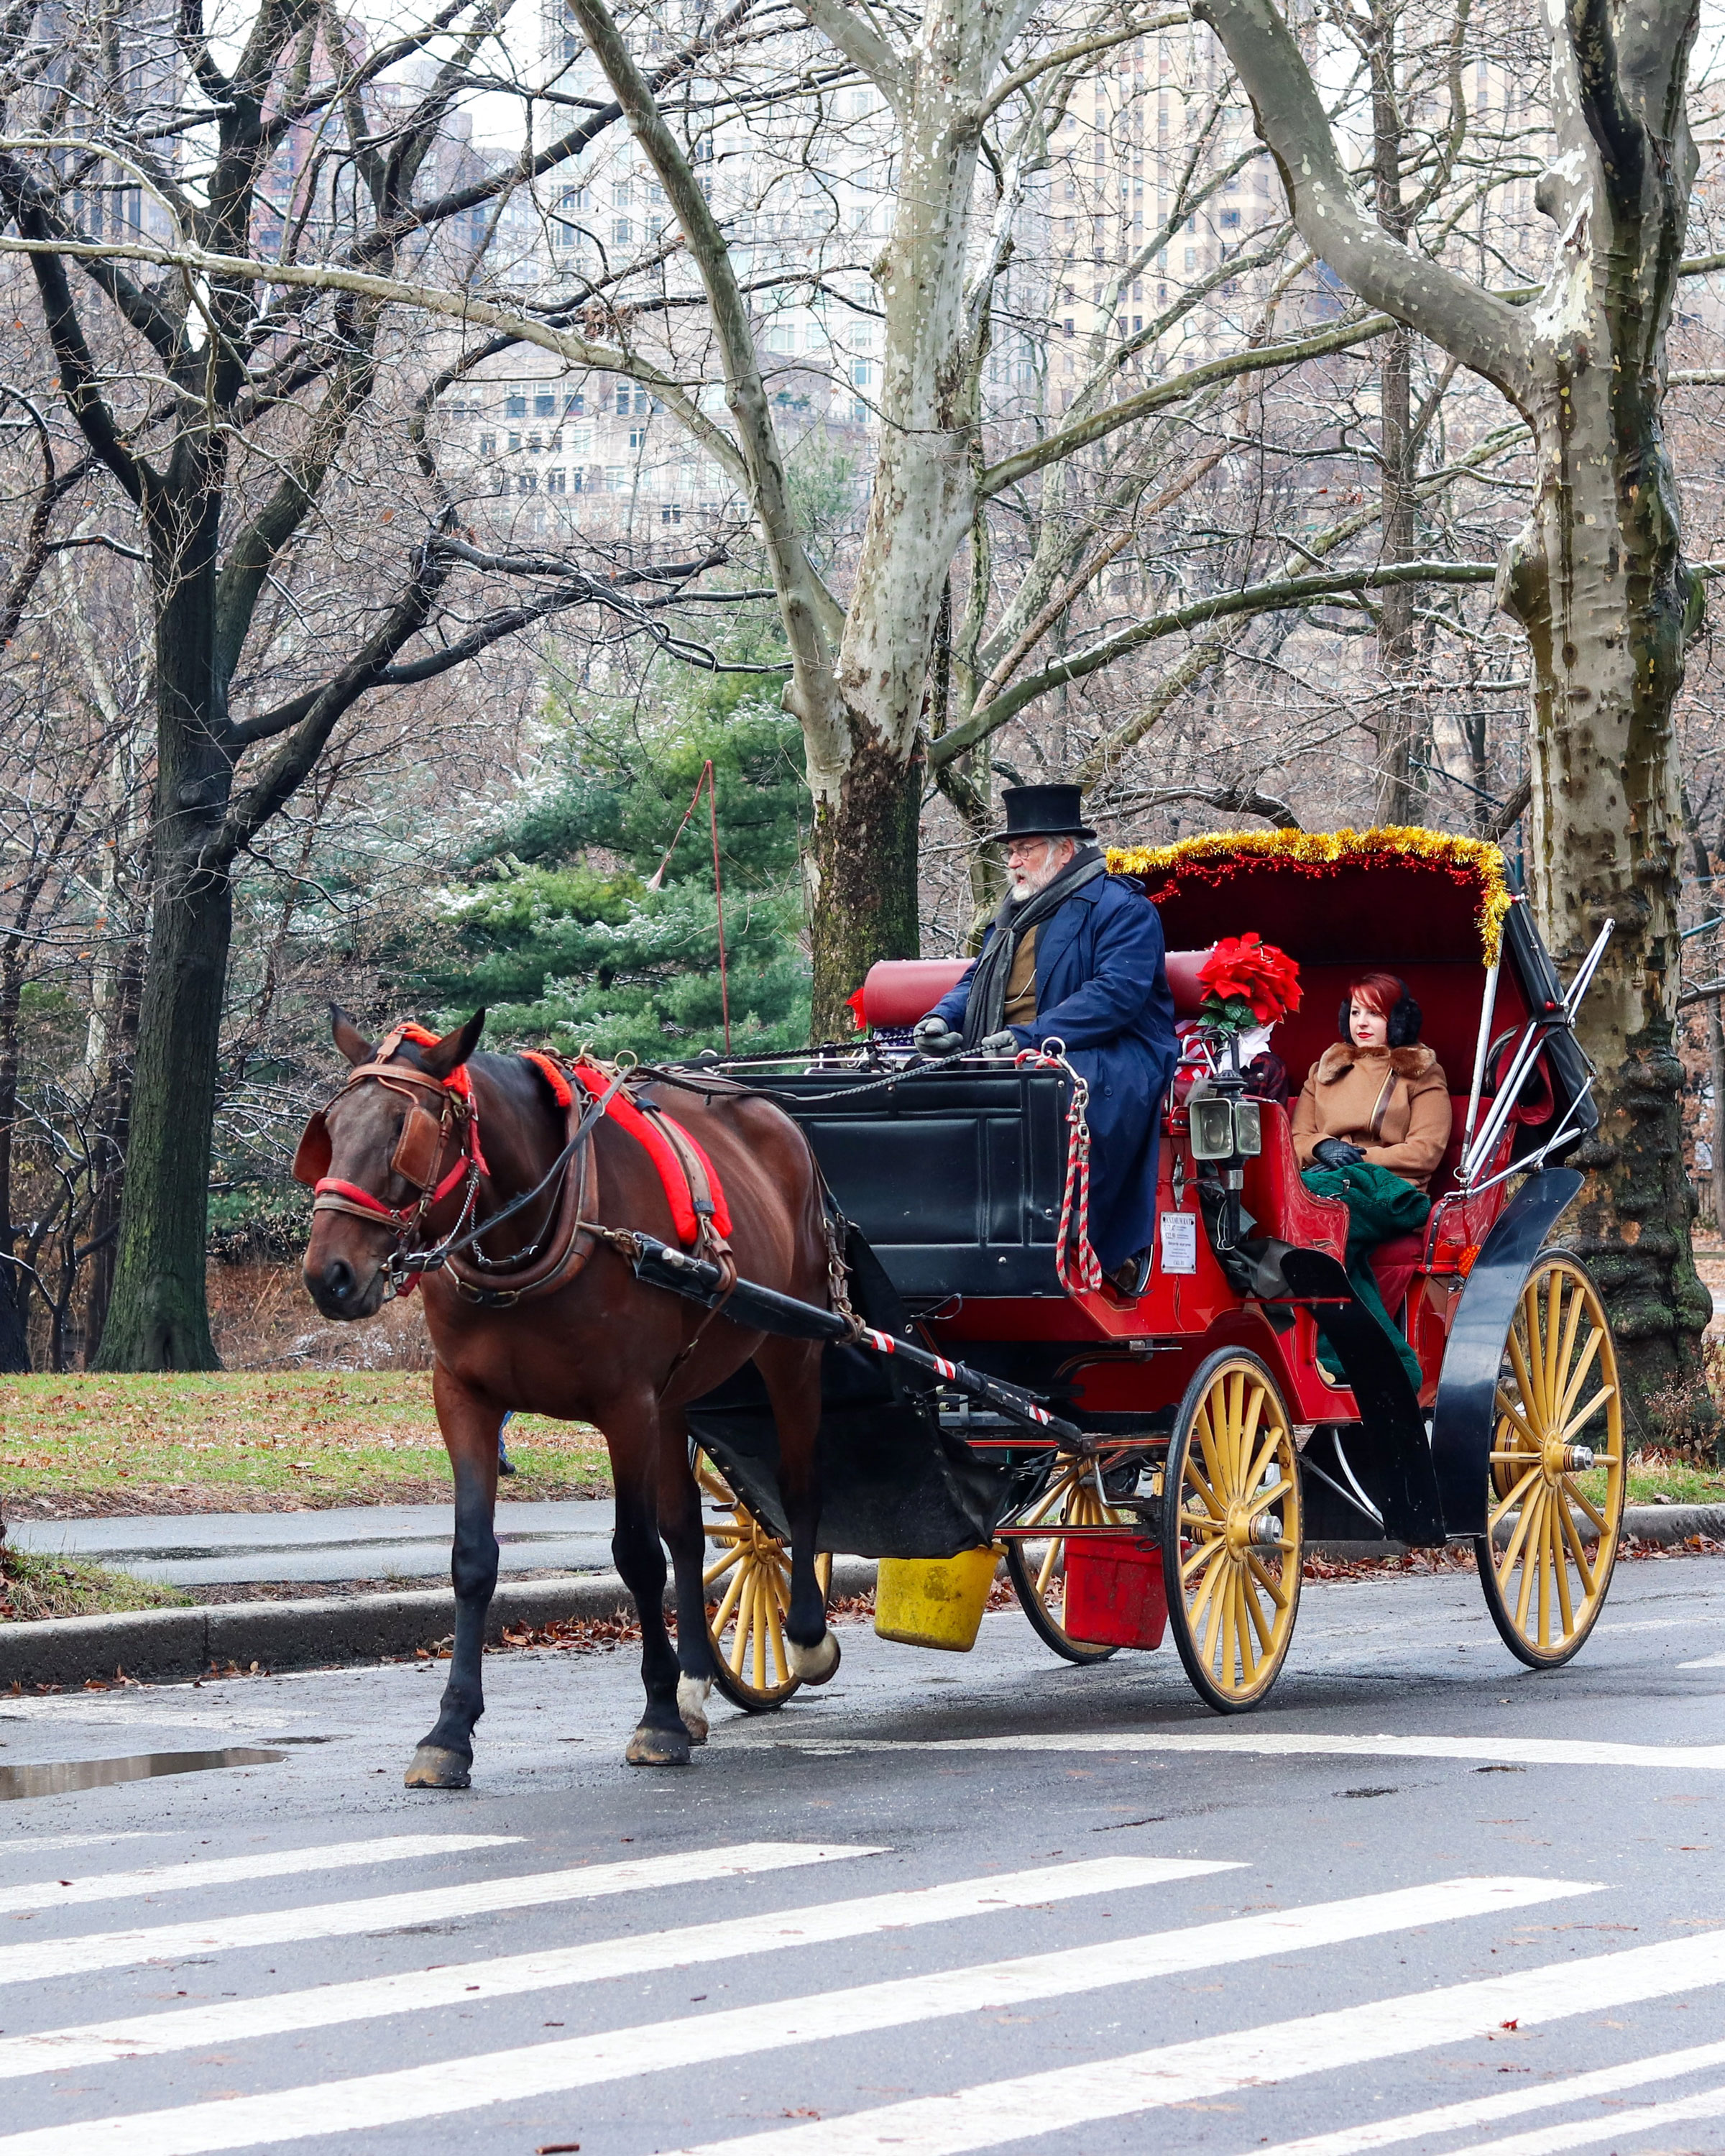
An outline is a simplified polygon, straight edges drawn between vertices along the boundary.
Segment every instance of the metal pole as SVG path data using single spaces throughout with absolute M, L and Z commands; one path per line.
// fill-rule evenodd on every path
M 1475 1132 L 1481 1096 L 1484 1075 L 1498 985 L 1501 960 L 1487 967 L 1469 1101 L 1461 1154 L 1465 1161 Z

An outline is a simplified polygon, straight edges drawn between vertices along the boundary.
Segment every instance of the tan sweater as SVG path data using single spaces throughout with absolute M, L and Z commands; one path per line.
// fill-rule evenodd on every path
M 1337 1042 L 1325 1050 L 1308 1075 L 1294 1113 L 1291 1129 L 1301 1168 L 1313 1167 L 1313 1147 L 1325 1137 L 1338 1137 L 1363 1147 L 1367 1163 L 1385 1168 L 1424 1190 L 1440 1163 L 1451 1132 L 1452 1112 L 1446 1078 L 1432 1050 L 1425 1047 L 1365 1050 Z

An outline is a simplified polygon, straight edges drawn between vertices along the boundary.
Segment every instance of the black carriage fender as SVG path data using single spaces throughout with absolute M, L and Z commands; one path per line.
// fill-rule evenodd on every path
M 1584 1178 L 1573 1168 L 1550 1168 L 1527 1179 L 1492 1228 L 1469 1275 L 1449 1333 L 1436 1398 L 1433 1426 L 1433 1457 L 1446 1532 L 1452 1536 L 1481 1536 L 1486 1532 L 1488 1467 L 1497 1381 L 1504 1345 L 1526 1276 L 1556 1222 L 1580 1191 Z

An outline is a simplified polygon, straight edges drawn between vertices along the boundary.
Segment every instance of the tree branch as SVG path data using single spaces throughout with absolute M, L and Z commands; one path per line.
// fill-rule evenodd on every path
M 1213 620 L 1306 606 L 1326 598 L 1414 583 L 1470 583 L 1492 582 L 1497 573 L 1496 564 L 1433 562 L 1385 564 L 1303 577 L 1286 578 L 1204 598 L 1135 624 L 1051 665 L 1009 689 L 967 722 L 927 745 L 927 761 L 935 769 L 985 738 L 1037 697 L 1090 675 L 1141 645 Z
M 1340 161 L 1328 118 L 1299 47 L 1273 0 L 1194 0 L 1194 13 L 1215 31 L 1250 99 L 1258 133 L 1278 165 L 1295 220 L 1303 238 L 1355 292 L 1450 352 L 1521 404 L 1529 388 L 1528 328 L 1524 315 L 1493 295 L 1399 244 L 1362 209 Z
M 793 0 L 793 3 L 812 27 L 880 87 L 896 110 L 901 110 L 907 92 L 905 64 L 877 33 L 841 0 Z

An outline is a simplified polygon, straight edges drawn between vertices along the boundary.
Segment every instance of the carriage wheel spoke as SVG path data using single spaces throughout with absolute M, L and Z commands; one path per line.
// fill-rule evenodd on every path
M 1057 1538 L 1050 1538 L 1037 1574 L 1036 1589 L 1039 1596 L 1045 1598 L 1062 1546 Z
M 1236 1584 L 1234 1567 L 1230 1564 L 1221 1569 L 1223 1583 L 1215 1599 L 1218 1618 L 1215 1660 L 1211 1664 L 1224 1689 L 1235 1690 L 1235 1594 Z
M 1254 1386 L 1250 1394 L 1240 1433 L 1239 1456 L 1242 1471 L 1240 1488 L 1243 1491 L 1250 1490 L 1256 1478 L 1253 1456 L 1257 1440 L 1257 1432 L 1266 1404 L 1266 1395 L 1261 1387 Z M 1273 1430 L 1268 1444 L 1273 1445 L 1276 1435 Z
M 734 1548 L 705 1569 L 703 1575 L 703 1584 L 709 1587 L 737 1564 L 745 1554 L 744 1549 L 740 1546 Z
M 1512 1531 L 1499 1568 L 1500 1576 L 1507 1578 L 1514 1567 L 1517 1554 L 1535 1522 L 1538 1508 L 1543 1501 L 1543 1486 L 1538 1480 L 1540 1470 L 1534 1469 L 1527 1479 L 1536 1483 L 1523 1502 L 1517 1524 Z
M 1564 1485 L 1573 1500 L 1588 1517 L 1603 1537 L 1609 1532 L 1606 1519 L 1589 1498 L 1574 1482 L 1566 1478 Z
M 1180 1573 L 1183 1584 L 1191 1582 L 1202 1567 L 1225 1550 L 1225 1543 L 1219 1537 L 1204 1543 L 1181 1558 Z
M 1535 1389 L 1518 1332 L 1512 1324 L 1506 1343 L 1521 1399 L 1538 1423 L 1543 1423 L 1546 1419 L 1543 1400 Z M 1524 1299 L 1522 1318 L 1524 1322 L 1527 1315 Z
M 1574 1401 L 1600 1349 L 1605 1335 L 1596 1327 L 1591 1332 L 1579 1357 L 1569 1368 L 1554 1419 L 1560 1424 L 1568 1421 Z
M 1538 1479 L 1543 1471 L 1537 1458 L 1488 1516 L 1488 1530 L 1494 1532 L 1497 1527 L 1532 1482 Z
M 1075 1469 L 1067 1471 L 1038 1502 L 1034 1510 L 1023 1517 L 1022 1524 L 1026 1527 L 1033 1527 L 1040 1523 L 1057 1505 L 1068 1496 L 1079 1471 Z
M 1575 1432 L 1582 1429 L 1599 1409 L 1615 1396 L 1615 1385 L 1606 1384 L 1595 1394 L 1584 1408 L 1578 1411 L 1563 1428 L 1560 1434 L 1564 1441 L 1568 1442 Z
M 1255 1517 L 1274 1504 L 1281 1501 L 1292 1488 L 1291 1481 L 1285 1476 L 1273 1486 L 1258 1493 L 1246 1507 L 1248 1517 Z
M 1563 1532 L 1581 1581 L 1584 1596 L 1590 1604 L 1596 1592 L 1595 1577 L 1585 1558 L 1584 1548 L 1567 1502 L 1562 1507 L 1561 1516 Z M 1579 1497 L 1579 1493 L 1574 1491 L 1568 1479 L 1564 1478 L 1559 1486 L 1564 1498 Z
M 1229 1483 L 1219 1440 L 1211 1424 L 1208 1401 L 1199 1414 L 1194 1435 L 1203 1457 L 1206 1499 L 1220 1515 L 1225 1512 L 1225 1494 Z M 1188 1447 L 1189 1464 L 1191 1448 Z
M 1272 1424 L 1261 1445 L 1253 1458 L 1245 1480 L 1244 1488 L 1248 1493 L 1256 1489 L 1283 1442 L 1286 1432 L 1278 1424 Z
M 1273 1650 L 1273 1627 L 1266 1620 L 1260 1605 L 1254 1580 L 1249 1566 L 1241 1572 L 1240 1589 L 1244 1605 L 1248 1612 L 1264 1654 L 1267 1655 Z
M 1499 1414 L 1510 1422 L 1525 1440 L 1527 1449 L 1537 1454 L 1540 1449 L 1540 1440 L 1523 1414 L 1522 1403 L 1512 1401 L 1500 1382 L 1497 1394 L 1497 1409 Z
M 1566 1637 L 1574 1628 L 1575 1618 L 1569 1578 L 1568 1541 L 1573 1532 L 1573 1523 L 1569 1520 L 1561 1484 L 1554 1494 L 1550 1539 L 1561 1626 L 1560 1637 Z
M 1184 1480 L 1196 1490 L 1214 1520 L 1219 1524 L 1225 1518 L 1225 1508 L 1216 1497 L 1210 1486 L 1189 1452 L 1184 1470 Z
M 1517 1539 L 1525 1537 L 1521 1553 L 1522 1577 L 1516 1611 L 1517 1629 L 1525 1631 L 1534 1577 L 1535 1538 L 1530 1530 L 1542 1521 L 1548 1497 L 1543 1484 L 1532 1494 L 1512 1543 L 1509 1569 L 1512 1569 Z
M 1286 1610 L 1289 1605 L 1289 1597 L 1285 1585 L 1271 1573 L 1267 1565 L 1258 1553 L 1255 1552 L 1248 1556 L 1248 1564 L 1253 1576 L 1280 1610 Z M 1290 1543 L 1283 1547 L 1291 1551 L 1293 1546 Z
M 750 1569 L 745 1565 L 734 1573 L 712 1621 L 711 1630 L 716 1638 L 721 1635 L 746 1589 Z
M 1557 1419 L 1551 1411 L 1558 1398 L 1558 1356 L 1562 1328 L 1560 1323 L 1563 1308 L 1563 1274 L 1554 1266 L 1548 1277 L 1543 1350 L 1543 1371 L 1548 1421 Z

